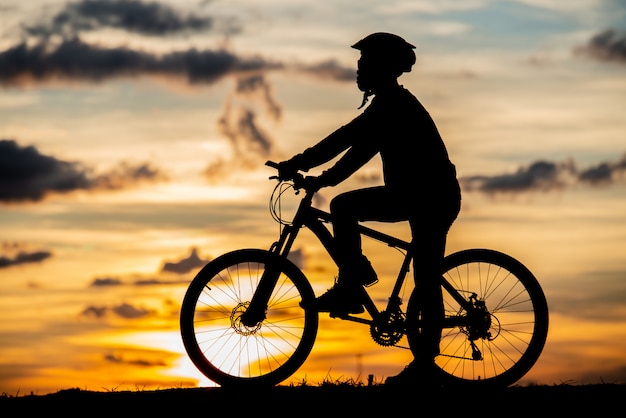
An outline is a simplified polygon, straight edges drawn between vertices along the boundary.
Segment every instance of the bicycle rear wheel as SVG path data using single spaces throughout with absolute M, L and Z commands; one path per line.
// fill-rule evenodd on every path
M 549 315 L 545 296 L 537 280 L 531 272 L 517 260 L 500 252 L 484 249 L 469 249 L 449 255 L 444 259 L 445 269 L 444 278 L 464 300 L 473 307 L 467 310 L 444 286 L 443 293 L 445 316 L 440 345 L 440 354 L 435 360 L 445 384 L 456 384 L 505 387 L 513 384 L 523 377 L 533 366 L 541 354 L 547 338 Z M 408 333 L 409 344 L 413 352 L 417 354 L 416 345 L 419 341 L 419 308 L 416 296 L 412 295 L 407 309 Z
M 300 301 L 314 300 L 314 293 L 305 276 L 293 263 L 269 251 L 252 249 L 247 249 L 227 253 L 208 263 L 192 281 L 183 300 L 180 319 L 181 334 L 186 351 L 196 367 L 207 377 L 222 386 L 245 385 L 276 385 L 289 377 L 304 363 L 314 344 L 318 326 L 318 312 L 299 307 Z M 266 313 L 266 319 L 254 326 L 245 326 L 240 319 L 247 308 L 265 269 L 270 266 L 280 272 L 277 283 L 270 297 Z

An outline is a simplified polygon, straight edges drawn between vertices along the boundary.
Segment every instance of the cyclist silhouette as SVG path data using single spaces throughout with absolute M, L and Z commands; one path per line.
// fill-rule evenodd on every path
M 370 35 L 351 46 L 360 51 L 356 82 L 363 95 L 362 108 L 371 96 L 375 96 L 363 113 L 310 148 L 279 164 L 279 177 L 290 178 L 297 171 L 306 171 L 325 163 L 345 152 L 333 166 L 318 176 L 306 176 L 305 182 L 314 189 L 336 185 L 349 177 L 378 153 L 382 161 L 384 185 L 353 190 L 337 195 L 330 203 L 335 243 L 340 252 L 337 258 L 338 275 L 334 286 L 315 300 L 314 309 L 337 316 L 364 312 L 356 288 L 375 284 L 378 279 L 369 261 L 362 253 L 358 222 L 369 221 L 392 222 L 409 221 L 415 250 L 414 267 L 415 284 L 422 298 L 422 315 L 425 325 L 420 333 L 423 339 L 422 350 L 401 374 L 387 379 L 388 384 L 399 383 L 418 376 L 427 378 L 439 351 L 443 305 L 439 281 L 431 279 L 441 274 L 447 234 L 460 210 L 461 196 L 455 168 L 432 118 L 415 96 L 397 82 L 403 72 L 410 72 L 416 60 L 413 46 L 397 35 L 379 32 Z

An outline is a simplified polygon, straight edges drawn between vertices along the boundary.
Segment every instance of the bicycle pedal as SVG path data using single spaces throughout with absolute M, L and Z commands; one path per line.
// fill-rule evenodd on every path
M 351 313 L 329 313 L 329 317 L 333 319 L 340 319 L 344 320 L 350 318 Z
M 375 280 L 371 282 L 363 283 L 363 286 L 367 288 L 372 286 L 378 283 L 379 281 L 377 277 L 376 280 Z

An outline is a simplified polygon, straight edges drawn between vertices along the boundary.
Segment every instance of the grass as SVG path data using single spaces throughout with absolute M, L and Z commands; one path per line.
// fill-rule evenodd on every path
M 286 415 L 295 412 L 299 415 L 336 417 L 353 416 L 374 416 L 380 414 L 396 414 L 407 409 L 414 411 L 413 415 L 433 410 L 442 415 L 478 416 L 482 418 L 510 416 L 516 417 L 549 414 L 560 416 L 611 416 L 621 409 L 626 398 L 626 385 L 609 383 L 582 385 L 565 382 L 549 386 L 545 385 L 514 386 L 496 390 L 436 390 L 421 392 L 411 387 L 393 389 L 372 380 L 370 384 L 352 379 L 328 377 L 316 384 L 304 380 L 289 385 L 255 390 L 241 390 L 216 387 L 206 388 L 178 388 L 147 390 L 138 387 L 134 390 L 120 390 L 116 387 L 98 392 L 72 388 L 45 395 L 0 393 L 0 410 L 19 410 L 21 416 L 51 415 L 58 412 L 66 416 L 75 416 L 115 414 L 115 416 L 158 416 L 204 412 L 208 414 L 226 413 L 265 415 L 273 414 Z

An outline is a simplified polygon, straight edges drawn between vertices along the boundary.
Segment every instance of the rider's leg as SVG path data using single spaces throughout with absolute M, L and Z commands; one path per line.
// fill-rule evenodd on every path
M 360 233 L 358 227 L 358 222 L 371 220 L 386 221 L 398 221 L 407 219 L 406 214 L 400 218 L 395 208 L 405 208 L 406 206 L 394 200 L 393 196 L 383 187 L 375 187 L 347 192 L 339 195 L 331 201 L 330 208 L 333 223 L 334 237 L 334 247 L 333 256 L 339 268 L 339 273 L 337 282 L 333 288 L 315 300 L 315 308 L 321 312 L 329 312 L 337 315 L 363 312 L 361 301 L 358 296 L 360 286 L 374 284 L 377 280 L 376 273 L 367 259 L 362 253 Z
M 435 358 L 439 353 L 439 344 L 441 336 L 444 310 L 440 282 L 436 279 L 437 275 L 441 274 L 445 247 L 447 228 L 433 228 L 432 224 L 423 221 L 421 222 L 410 222 L 413 236 L 412 247 L 414 258 L 413 266 L 416 291 L 415 295 L 419 298 L 418 302 L 421 307 L 421 329 L 418 335 L 419 340 L 411 347 L 415 358 L 402 372 L 395 376 L 388 377 L 385 382 L 386 385 L 404 385 L 408 384 L 427 387 L 437 386 L 437 376 L 435 362 Z
M 376 275 L 369 262 L 362 252 L 361 237 L 358 228 L 360 221 L 372 221 L 395 222 L 407 219 L 405 198 L 398 199 L 397 195 L 390 192 L 387 188 L 381 186 L 354 190 L 338 195 L 330 202 L 330 212 L 332 216 L 335 246 L 336 250 L 336 259 L 339 269 L 339 276 L 340 280 L 354 281 L 358 284 L 370 285 L 377 281 Z
M 432 362 L 439 353 L 439 343 L 441 335 L 444 310 L 440 282 L 437 278 L 442 273 L 446 241 L 448 228 L 439 226 L 426 222 L 410 222 L 413 236 L 413 270 L 417 297 L 422 310 L 422 327 L 420 335 L 421 342 L 417 345 L 416 361 Z
M 335 260 L 339 269 L 339 280 L 345 283 L 357 284 L 358 279 L 355 275 L 356 264 L 359 264 L 362 256 L 361 236 L 358 230 L 358 218 L 356 209 L 363 200 L 363 193 L 357 193 L 354 191 L 341 194 L 335 197 L 330 204 L 330 212 L 332 216 L 333 231 L 334 233 Z
M 419 341 L 414 348 L 414 359 L 399 375 L 388 377 L 385 383 L 391 385 L 420 382 L 428 386 L 436 384 L 438 375 L 435 363 L 435 358 L 438 354 L 444 316 L 444 310 L 440 282 L 436 279 L 442 272 L 446 241 L 448 231 L 460 211 L 460 191 L 446 199 L 441 199 L 444 203 L 439 205 L 439 209 L 431 207 L 423 210 L 421 217 L 416 217 L 410 220 L 413 239 L 414 266 L 413 266 L 416 291 L 416 297 L 420 298 L 419 302 L 422 307 L 422 315 L 423 323 Z

